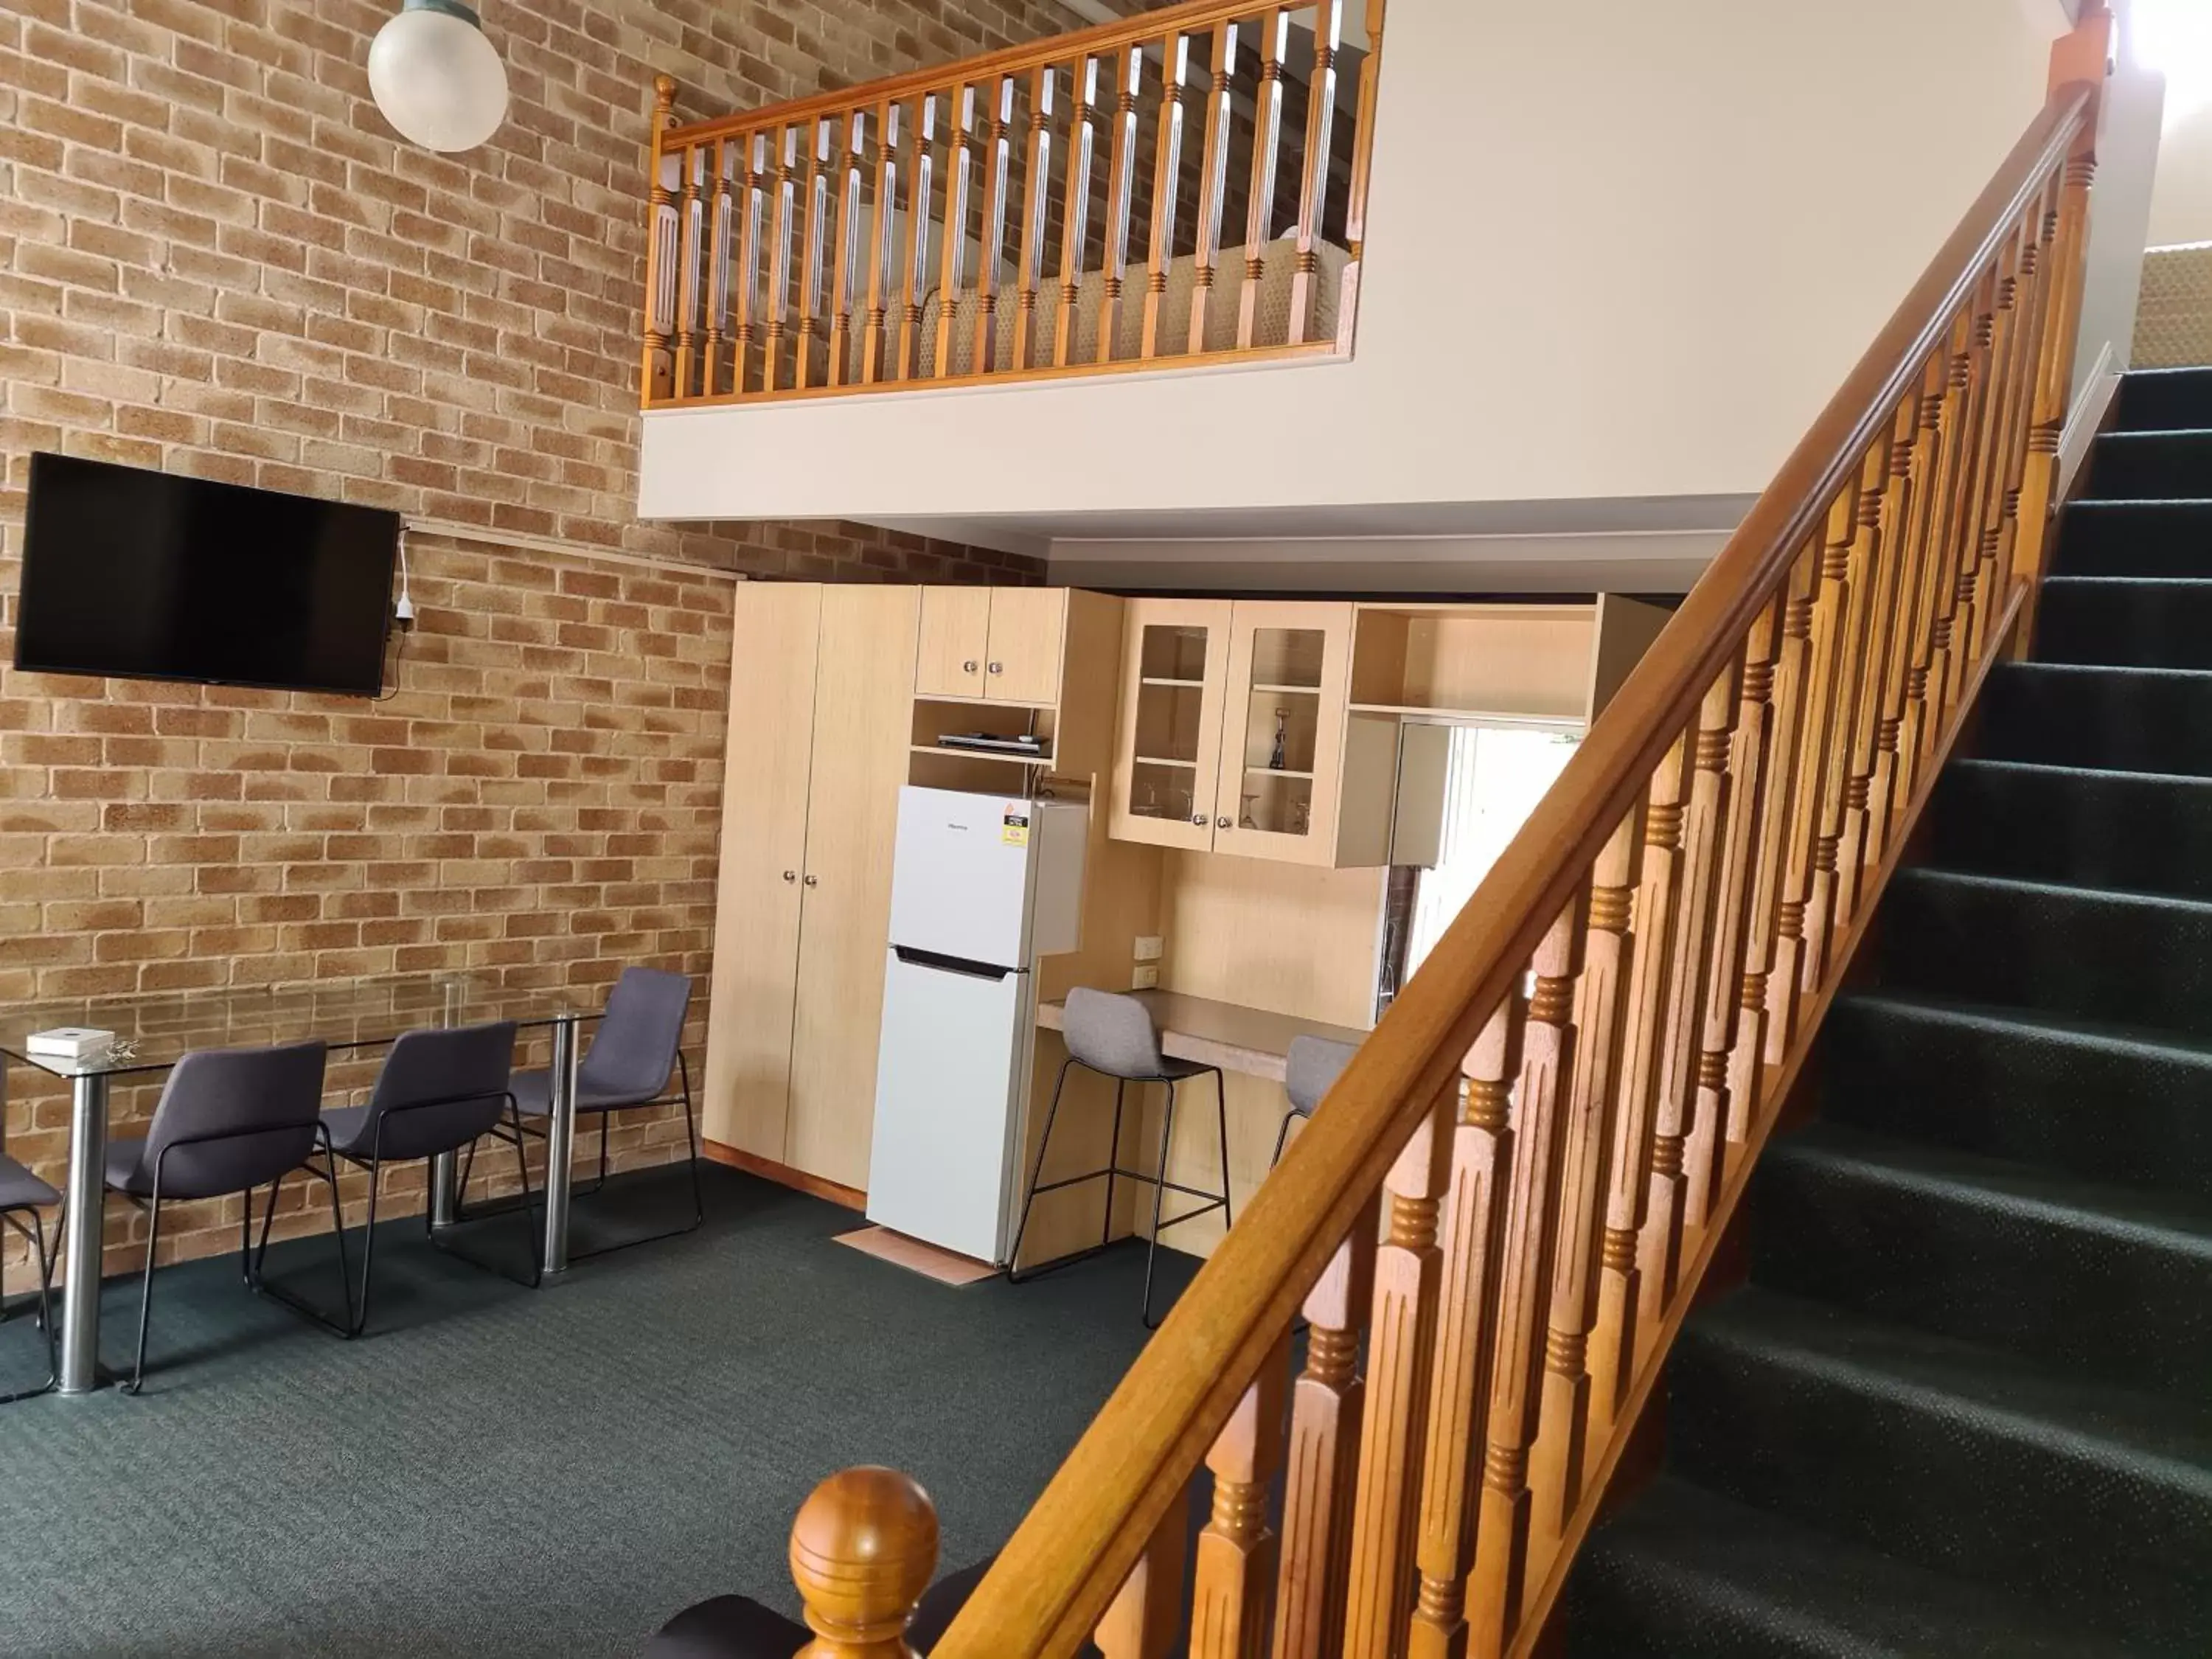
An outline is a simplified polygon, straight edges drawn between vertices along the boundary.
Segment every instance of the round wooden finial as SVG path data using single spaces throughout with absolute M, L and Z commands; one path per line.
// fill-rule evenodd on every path
M 935 1572 L 939 1526 L 927 1492 L 908 1476 L 887 1468 L 863 1467 L 844 1470 L 821 1483 L 801 1506 L 792 1529 L 788 1563 L 816 1639 L 796 1659 L 914 1659 L 904 1634 L 918 1601 Z
M 663 73 L 655 76 L 653 82 L 655 112 L 661 125 L 672 125 L 673 107 L 678 90 L 678 83 L 674 76 Z

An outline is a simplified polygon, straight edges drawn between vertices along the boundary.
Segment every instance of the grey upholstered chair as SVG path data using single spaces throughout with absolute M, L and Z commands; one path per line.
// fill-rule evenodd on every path
M 359 1292 L 353 1307 L 353 1333 L 359 1335 L 368 1323 L 380 1170 L 387 1163 L 426 1159 L 467 1147 L 505 1121 L 513 1135 L 532 1269 L 521 1282 L 535 1288 L 542 1276 L 538 1233 L 530 1216 L 532 1193 L 519 1116 L 509 1085 L 517 1026 L 510 1021 L 453 1029 L 425 1029 L 404 1034 L 391 1047 L 366 1105 L 324 1110 L 322 1122 L 331 1148 L 339 1157 L 371 1171 Z M 430 1230 L 428 1208 L 424 1221 L 433 1243 L 465 1260 L 515 1278 Z
M 688 1232 L 703 1219 L 694 1101 L 681 1040 L 692 988 L 690 978 L 683 974 L 634 966 L 624 969 L 609 996 L 607 1006 L 578 1069 L 577 1117 L 596 1116 L 599 1122 L 599 1169 L 597 1179 L 580 1194 L 595 1194 L 605 1183 L 608 1171 L 609 1113 L 680 1100 L 684 1110 L 694 1216 L 683 1225 L 592 1249 L 570 1251 L 571 1261 Z M 547 1133 L 538 1125 L 550 1115 L 551 1073 L 544 1069 L 515 1072 L 510 1083 L 523 1128 L 534 1136 Z M 677 1094 L 667 1090 L 672 1073 L 680 1079 Z M 489 1131 L 496 1139 L 508 1138 L 496 1124 Z
M 123 1194 L 150 1212 L 134 1367 L 126 1392 L 136 1393 L 143 1384 L 153 1273 L 163 1201 L 243 1194 L 240 1266 L 246 1285 L 345 1337 L 352 1334 L 350 1283 L 335 1166 L 319 1115 L 327 1048 L 319 1040 L 272 1048 L 199 1051 L 185 1055 L 171 1071 L 145 1138 L 110 1140 L 104 1169 L 107 1190 Z M 262 1270 L 272 1219 L 284 1177 L 301 1167 L 328 1184 L 347 1316 L 340 1322 L 264 1279 Z M 271 1188 L 257 1249 L 252 1237 L 253 1191 L 265 1183 Z M 319 1150 L 325 1167 L 308 1162 Z
M 1293 1121 L 1310 1117 L 1358 1050 L 1355 1045 L 1304 1034 L 1292 1040 L 1286 1052 L 1285 1090 L 1291 1105 L 1283 1120 L 1270 1167 L 1281 1159 Z
M 1150 1011 L 1143 1001 L 1131 995 L 1079 988 L 1070 990 L 1063 1005 L 1062 1036 L 1068 1053 L 1058 1073 L 1010 1259 L 1017 1263 L 1034 1199 L 1041 1194 L 1103 1178 L 1107 1184 L 1100 1244 L 1026 1269 L 1009 1268 L 1009 1280 L 1016 1283 L 1095 1254 L 1107 1247 L 1112 1229 L 1114 1184 L 1118 1178 L 1149 1184 L 1154 1188 L 1153 1223 L 1147 1252 L 1141 1315 L 1146 1329 L 1158 1326 L 1151 1306 L 1158 1233 L 1219 1208 L 1226 1227 L 1231 1221 L 1224 1087 L 1219 1068 L 1164 1054 Z M 1056 1115 L 1069 1070 L 1077 1066 L 1112 1079 L 1115 1084 L 1112 1150 L 1105 1168 L 1043 1183 L 1042 1175 Z M 1179 1085 L 1182 1081 L 1210 1073 L 1215 1080 L 1223 1188 L 1218 1193 L 1166 1180 Z M 1166 1086 L 1157 1171 L 1150 1174 L 1121 1168 L 1118 1164 L 1126 1087 L 1132 1083 L 1156 1083 Z M 1170 1189 L 1205 1201 L 1174 1217 L 1162 1218 L 1164 1191 Z
M 47 1370 L 45 1381 L 39 1385 L 0 1395 L 0 1405 L 51 1392 L 58 1379 L 55 1360 L 55 1333 L 52 1313 L 52 1257 L 49 1254 L 41 1210 L 60 1204 L 59 1193 L 16 1160 L 0 1152 L 0 1222 L 18 1233 L 32 1249 L 39 1276 L 38 1322 L 44 1334 L 47 1353 Z M 5 1318 L 4 1302 L 0 1301 L 0 1318 Z

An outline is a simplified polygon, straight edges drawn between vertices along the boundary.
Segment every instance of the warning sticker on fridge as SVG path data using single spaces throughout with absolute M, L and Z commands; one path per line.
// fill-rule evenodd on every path
M 1001 833 L 1002 843 L 1016 846 L 1026 846 L 1030 837 L 1030 810 L 1026 803 L 1007 805 L 1003 814 Z

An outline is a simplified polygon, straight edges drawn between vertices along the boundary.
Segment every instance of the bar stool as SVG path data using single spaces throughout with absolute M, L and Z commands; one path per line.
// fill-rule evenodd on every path
M 1062 1034 L 1068 1054 L 1056 1080 L 1010 1259 L 1017 1262 L 1033 1200 L 1038 1194 L 1103 1178 L 1108 1182 L 1100 1245 L 1060 1256 L 1024 1272 L 1009 1268 L 1009 1281 L 1017 1283 L 1097 1254 L 1110 1243 L 1115 1181 L 1121 1178 L 1154 1185 L 1153 1226 L 1148 1246 L 1141 1315 L 1146 1329 L 1158 1328 L 1150 1300 L 1159 1233 L 1218 1208 L 1231 1223 L 1225 1098 L 1221 1072 L 1214 1066 L 1164 1056 L 1148 1007 L 1135 997 L 1079 988 L 1069 991 L 1064 1004 Z M 1040 1184 L 1059 1103 L 1070 1067 L 1078 1066 L 1115 1080 L 1113 1147 L 1105 1168 Z M 1215 1077 L 1223 1189 L 1218 1193 L 1166 1180 L 1178 1083 L 1210 1073 Z M 1167 1088 L 1156 1175 L 1118 1167 L 1125 1090 L 1130 1083 L 1159 1083 Z M 1169 1188 L 1206 1201 L 1173 1218 L 1162 1218 L 1164 1194 Z
M 18 1233 L 31 1250 L 40 1274 L 37 1322 L 43 1329 L 47 1352 L 47 1374 L 44 1382 L 35 1387 L 0 1395 L 1 1405 L 51 1392 L 57 1383 L 54 1322 L 51 1308 L 52 1257 L 49 1253 L 40 1211 L 60 1203 L 59 1193 L 16 1160 L 0 1152 L 0 1222 Z M 8 1316 L 1 1310 L 0 1320 Z
M 1286 1050 L 1285 1090 L 1291 1105 L 1283 1120 L 1270 1168 L 1281 1161 L 1292 1122 L 1310 1117 L 1358 1050 L 1355 1045 L 1304 1034 L 1293 1039 Z

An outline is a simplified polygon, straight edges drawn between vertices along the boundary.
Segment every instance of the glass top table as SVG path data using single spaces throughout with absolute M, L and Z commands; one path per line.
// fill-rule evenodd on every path
M 162 1072 L 196 1049 L 270 1046 L 319 1038 L 335 1050 L 386 1046 L 410 1030 L 512 1020 L 523 1028 L 550 1028 L 552 1041 L 543 1265 L 549 1279 L 567 1271 L 580 1027 L 605 1011 L 569 991 L 507 987 L 466 975 L 441 974 L 0 1006 L 0 1122 L 4 1122 L 4 1062 L 13 1060 L 71 1082 L 72 1102 L 62 1258 L 66 1268 L 59 1322 L 58 1384 L 62 1394 L 85 1394 L 99 1386 L 98 1329 L 109 1080 Z M 30 1053 L 30 1036 L 61 1027 L 112 1031 L 113 1044 L 75 1059 Z M 456 1161 L 450 1152 L 432 1160 L 428 1202 L 433 1228 L 453 1224 L 459 1206 Z

